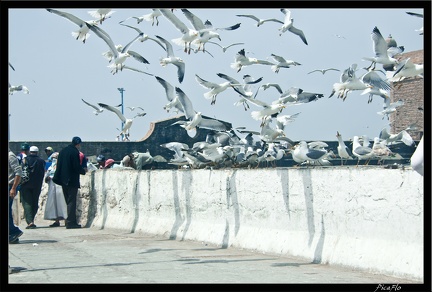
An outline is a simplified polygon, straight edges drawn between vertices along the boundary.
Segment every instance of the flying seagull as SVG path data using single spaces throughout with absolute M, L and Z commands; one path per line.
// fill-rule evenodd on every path
M 216 45 L 220 47 L 221 49 L 222 47 L 222 51 L 225 53 L 227 49 L 233 46 L 238 45 L 244 45 L 244 43 L 233 43 L 227 46 L 223 46 L 217 43 L 212 41 L 208 41 L 208 43 L 211 43 Z
M 374 57 L 364 57 L 363 60 L 370 61 L 373 63 L 367 68 L 375 68 L 376 63 L 384 65 L 398 65 L 398 60 L 393 57 L 398 53 L 402 52 L 402 48 L 395 47 L 397 48 L 392 47 L 389 52 L 388 49 L 387 43 L 378 29 L 375 25 L 371 34 L 371 38 L 373 42 L 373 49 L 375 54 Z
M 81 99 L 84 103 L 91 107 L 95 109 L 95 111 L 93 112 L 96 116 L 97 115 L 103 112 L 104 110 L 104 108 L 103 107 L 99 107 L 95 105 L 91 104 L 83 99 Z
M 116 114 L 120 119 L 124 125 L 123 126 L 123 130 L 121 131 L 117 137 L 121 136 L 122 134 L 125 135 L 129 135 L 129 129 L 131 128 L 133 121 L 133 120 L 136 116 L 134 118 L 130 119 L 126 118 L 121 112 L 120 110 L 113 106 L 108 105 L 103 103 L 98 103 L 99 106 L 112 112 Z
M 165 39 L 157 35 L 155 36 L 163 43 L 164 43 L 166 47 L 167 57 L 165 58 L 160 58 L 160 65 L 163 67 L 167 66 L 168 64 L 172 64 L 176 66 L 177 67 L 177 71 L 178 79 L 180 83 L 183 81 L 185 72 L 185 65 L 184 61 L 180 58 L 175 56 L 173 50 L 172 45 Z
M 120 23 L 120 25 L 122 25 L 130 28 L 135 30 L 136 31 L 141 35 L 142 33 L 142 35 L 138 40 L 141 42 L 143 42 L 147 40 L 151 40 L 155 42 L 165 50 L 166 50 L 163 44 L 158 40 L 154 38 L 149 37 L 148 35 L 143 33 L 139 28 L 125 24 Z
M 104 30 L 100 28 L 95 25 L 90 24 L 86 24 L 90 29 L 106 43 L 109 47 L 114 58 L 114 62 L 110 65 L 108 67 L 112 68 L 112 71 L 114 74 L 118 72 L 118 70 L 122 70 L 124 66 L 123 62 L 124 63 L 128 57 L 133 56 L 137 60 L 142 63 L 148 64 L 149 62 L 147 60 L 137 53 L 129 50 L 130 46 L 141 37 L 144 35 L 141 33 L 139 34 L 125 46 L 119 51 L 114 44 L 111 38 Z
M 168 82 L 162 78 L 158 76 L 155 76 L 156 79 L 164 88 L 166 96 L 169 102 L 164 106 L 164 111 L 165 109 L 168 113 L 174 106 L 176 112 L 184 112 L 184 110 L 175 92 L 175 88 Z
M 265 22 L 269 22 L 269 21 L 273 22 L 277 22 L 283 24 L 284 22 L 280 20 L 274 18 L 266 19 L 261 19 L 253 15 L 237 15 L 235 16 L 242 17 L 250 18 L 256 21 L 256 26 L 258 27 L 265 23 Z
M 284 22 L 281 28 L 279 28 L 280 34 L 281 36 L 284 32 L 289 31 L 294 34 L 298 35 L 305 44 L 308 45 L 306 38 L 302 30 L 299 29 L 293 26 L 294 20 L 295 19 L 291 18 L 291 14 L 290 10 L 286 9 L 280 9 L 281 12 L 285 14 Z
M 99 25 L 97 20 L 93 20 L 85 21 L 79 18 L 72 14 L 65 12 L 53 9 L 46 9 L 48 12 L 56 14 L 65 18 L 79 26 L 79 30 L 77 31 L 72 32 L 72 36 L 77 40 L 81 40 L 84 44 L 88 38 L 90 36 L 89 32 L 90 30 L 87 24 L 95 25 Z
M 270 65 L 275 65 L 274 63 L 264 60 L 260 60 L 256 58 L 248 57 L 246 57 L 244 48 L 242 49 L 236 54 L 235 58 L 235 62 L 231 63 L 230 67 L 234 69 L 238 72 L 241 70 L 243 66 L 247 66 L 255 64 Z
M 278 73 L 281 67 L 282 68 L 289 68 L 292 66 L 294 66 L 301 65 L 301 64 L 295 61 L 289 60 L 287 60 L 281 56 L 275 55 L 276 54 L 271 54 L 271 57 L 278 63 L 276 64 L 271 66 L 271 70 L 276 73 Z
M 341 71 L 338 69 L 332 68 L 329 68 L 325 69 L 316 69 L 309 72 L 306 74 L 310 74 L 316 72 L 320 72 L 324 75 L 327 71 Z
M 191 45 L 192 41 L 193 41 L 198 37 L 199 33 L 197 30 L 188 28 L 175 14 L 170 11 L 170 9 L 160 9 L 160 11 L 182 34 L 183 35 L 179 38 L 173 39 L 171 40 L 176 44 L 180 46 L 184 46 L 184 52 L 186 52 L 190 55 Z
M 99 9 L 92 11 L 88 11 L 88 13 L 93 17 L 97 19 L 95 20 L 101 24 L 102 24 L 103 21 L 111 16 L 115 11 L 112 11 L 112 9 Z

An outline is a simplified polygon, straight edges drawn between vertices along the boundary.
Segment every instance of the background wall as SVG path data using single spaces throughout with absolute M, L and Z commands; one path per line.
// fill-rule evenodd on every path
M 412 279 L 423 279 L 424 237 L 423 177 L 410 169 L 385 169 L 381 167 L 340 167 L 336 168 L 285 168 L 252 170 L 246 169 L 204 170 L 147 170 L 139 171 L 123 168 L 98 170 L 81 177 L 81 186 L 78 205 L 79 222 L 87 227 L 110 228 L 162 235 L 174 240 L 194 240 L 216 244 L 223 248 L 234 247 L 254 250 L 261 252 L 302 257 L 316 263 L 340 265 L 365 271 Z M 44 199 L 42 194 L 39 216 L 43 216 Z

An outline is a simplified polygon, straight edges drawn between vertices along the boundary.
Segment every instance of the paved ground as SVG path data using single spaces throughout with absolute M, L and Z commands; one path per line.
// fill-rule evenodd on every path
M 277 256 L 230 248 L 225 249 L 197 242 L 170 240 L 165 238 L 116 230 L 94 228 L 68 229 L 61 227 L 52 228 L 48 226 L 52 221 L 38 221 L 36 229 L 26 230 L 24 222 L 20 227 L 24 231 L 19 244 L 9 244 L 9 264 L 16 272 L 9 275 L 9 283 L 148 283 L 289 283 L 369 283 L 367 291 L 374 291 L 380 283 L 398 283 L 402 287 L 411 281 L 312 263 L 294 258 Z

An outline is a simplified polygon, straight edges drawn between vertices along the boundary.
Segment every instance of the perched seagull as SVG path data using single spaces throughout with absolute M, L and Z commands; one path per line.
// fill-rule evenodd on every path
M 195 73 L 196 80 L 199 84 L 205 88 L 209 89 L 211 90 L 203 94 L 206 99 L 211 99 L 211 105 L 215 104 L 217 95 L 222 92 L 226 90 L 227 88 L 237 86 L 241 86 L 243 85 L 239 83 L 237 84 L 232 83 L 229 81 L 224 82 L 219 84 L 208 81 L 203 79 Z
M 155 76 L 155 77 L 159 83 L 163 86 L 165 90 L 166 96 L 169 102 L 164 106 L 164 111 L 165 109 L 168 113 L 174 106 L 176 113 L 180 112 L 184 112 L 183 107 L 180 102 L 175 92 L 174 86 L 173 86 L 168 82 L 162 78 L 158 76 Z
M 168 64 L 172 64 L 176 66 L 177 68 L 177 72 L 178 80 L 181 84 L 183 80 L 185 72 L 185 65 L 184 61 L 180 58 L 175 56 L 173 50 L 172 46 L 168 41 L 161 37 L 157 35 L 155 36 L 163 43 L 164 43 L 166 48 L 167 56 L 166 58 L 160 58 L 160 65 L 163 67 L 167 66 Z
M 89 37 L 91 37 L 89 33 L 90 29 L 87 25 L 88 24 L 94 25 L 98 25 L 98 21 L 97 20 L 93 20 L 85 21 L 79 18 L 72 14 L 65 12 L 53 9 L 46 9 L 48 12 L 56 14 L 65 18 L 79 26 L 79 30 L 74 32 L 72 32 L 72 36 L 77 40 L 81 40 L 84 44 Z
M 112 9 L 98 9 L 94 11 L 88 11 L 88 13 L 93 17 L 97 19 L 95 20 L 101 24 L 102 24 L 103 21 L 111 16 L 115 11 L 112 11 Z
M 191 47 L 191 43 L 198 37 L 199 33 L 197 30 L 193 29 L 189 29 L 175 14 L 170 11 L 170 9 L 160 9 L 160 12 L 179 30 L 182 34 L 181 38 L 173 39 L 172 40 L 175 44 L 180 46 L 184 46 L 184 52 L 186 52 L 190 55 Z
M 373 154 L 374 152 L 374 157 L 380 158 L 379 159 L 379 163 L 381 163 L 384 159 L 385 157 L 394 156 L 394 154 L 386 144 L 385 140 L 381 140 L 377 137 L 375 137 L 374 140 L 372 148 Z
M 398 142 L 402 142 L 406 145 L 408 146 L 412 146 L 415 142 L 406 130 L 403 130 L 396 134 L 390 134 L 387 129 L 388 128 L 382 128 L 384 129 L 380 132 L 379 139 L 384 140 L 386 140 L 386 144 L 389 145 L 394 144 Z
M 226 131 L 227 127 L 221 122 L 217 120 L 213 119 L 209 119 L 202 117 L 202 113 L 194 111 L 193 104 L 187 96 L 180 88 L 176 87 L 175 90 L 180 102 L 183 106 L 185 117 L 189 121 L 180 121 L 173 124 L 180 124 L 181 127 L 185 128 L 187 131 L 196 129 L 197 128 L 203 128 L 218 131 Z
M 108 105 L 103 103 L 98 103 L 99 106 L 110 111 L 111 111 L 117 115 L 120 119 L 124 125 L 123 124 L 123 129 L 119 134 L 117 137 L 117 138 L 123 134 L 124 135 L 129 135 L 129 129 L 131 128 L 133 121 L 133 120 L 135 117 L 131 119 L 127 119 L 121 112 L 120 110 L 113 106 Z
M 95 111 L 93 112 L 96 116 L 97 115 L 101 113 L 105 110 L 104 109 L 103 107 L 99 107 L 95 105 L 89 103 L 83 99 L 81 99 L 84 103 L 91 107 L 95 109 Z
M 404 105 L 404 101 L 403 100 L 399 100 L 391 103 L 389 98 L 387 99 L 386 99 L 384 104 L 383 106 L 383 110 L 376 113 L 383 116 L 383 120 L 385 115 L 386 117 L 387 115 L 387 119 L 389 119 L 389 115 L 392 113 L 396 112 L 396 109 L 401 106 Z
M 253 15 L 237 15 L 235 16 L 241 17 L 245 17 L 250 18 L 256 21 L 256 26 L 258 27 L 265 23 L 265 22 L 269 22 L 269 21 L 273 22 L 277 22 L 283 24 L 284 24 L 284 22 L 280 20 L 274 18 L 266 19 L 261 19 Z
M 359 141 L 359 136 L 354 136 L 353 139 L 352 150 L 352 154 L 358 158 L 358 162 L 356 166 L 358 166 L 361 159 L 362 160 L 366 160 L 365 165 L 369 165 L 368 164 L 370 160 L 374 155 L 374 153 L 372 150 L 372 148 L 368 147 L 362 146 Z
M 307 73 L 308 74 L 310 74 L 316 72 L 321 72 L 323 76 L 327 71 L 341 71 L 338 69 L 332 68 L 328 68 L 326 69 L 316 69 Z
M 411 58 L 408 58 L 400 62 L 395 71 L 388 71 L 386 72 L 387 80 L 390 82 L 399 82 L 405 79 L 405 78 L 416 77 L 424 78 L 423 74 L 424 72 L 424 65 L 422 64 L 415 64 L 409 59 Z
M 421 18 L 424 18 L 424 15 L 419 13 L 409 12 L 405 12 L 409 15 Z M 419 32 L 419 35 L 423 35 L 423 27 L 422 27 L 418 30 L 414 30 L 417 31 Z
M 151 40 L 155 42 L 160 46 L 166 51 L 165 46 L 158 40 L 154 38 L 149 37 L 148 35 L 143 33 L 139 28 L 132 26 L 120 23 L 122 25 L 130 28 L 133 29 L 139 33 L 140 37 L 138 40 L 141 42 L 143 42 L 147 40 Z
M 284 22 L 281 28 L 279 28 L 280 33 L 280 37 L 284 32 L 288 31 L 287 30 L 294 34 L 298 35 L 307 46 L 308 44 L 306 38 L 302 30 L 299 29 L 293 26 L 294 20 L 295 19 L 291 18 L 291 14 L 290 10 L 286 9 L 280 9 L 281 12 L 285 14 Z
M 9 95 L 13 95 L 15 91 L 21 91 L 25 94 L 29 94 L 29 90 L 26 86 L 22 85 L 12 86 L 9 83 Z
M 263 60 L 258 60 L 260 59 L 250 57 L 246 57 L 244 48 L 236 54 L 235 61 L 234 63 L 231 63 L 230 67 L 234 69 L 238 72 L 242 69 L 243 66 L 247 66 L 255 64 L 270 65 L 275 65 L 274 63 Z
M 112 54 L 114 58 L 113 63 L 107 66 L 112 69 L 112 73 L 114 74 L 118 72 L 118 70 L 122 70 L 124 66 L 123 62 L 124 63 L 128 57 L 132 56 L 137 60 L 142 63 L 148 64 L 149 62 L 147 60 L 137 53 L 129 50 L 130 46 L 140 38 L 143 34 L 139 34 L 125 46 L 121 48 L 121 51 L 118 51 L 111 38 L 104 30 L 94 25 L 90 24 L 86 24 L 89 28 L 107 44 L 110 49 Z
M 199 34 L 198 36 L 192 43 L 198 46 L 197 50 L 205 52 L 205 45 L 210 39 L 215 38 L 219 39 L 221 41 L 220 35 L 215 30 L 234 30 L 240 27 L 240 23 L 229 27 L 221 28 L 214 28 L 211 22 L 208 19 L 204 24 L 201 19 L 187 9 L 181 9 L 181 10 L 189 21 L 190 21 L 194 28 Z
M 218 43 L 212 41 L 208 41 L 208 43 L 211 43 L 216 45 L 220 47 L 221 49 L 222 47 L 222 51 L 225 53 L 227 49 L 233 46 L 240 45 L 244 45 L 244 43 L 233 43 L 227 46 L 223 46 Z
M 351 151 L 345 144 L 340 133 L 337 130 L 337 134 L 336 136 L 338 140 L 338 144 L 337 149 L 338 155 L 341 159 L 341 165 L 344 165 L 343 160 L 347 161 L 348 159 L 352 159 L 352 153 Z
M 378 28 L 375 26 L 371 34 L 371 38 L 373 42 L 373 50 L 376 56 L 372 57 L 364 57 L 363 60 L 370 61 L 373 63 L 367 68 L 375 68 L 376 63 L 384 65 L 398 65 L 398 60 L 393 57 L 401 50 L 394 50 L 394 47 L 390 48 L 392 51 L 388 51 L 387 43 L 380 32 Z
M 271 66 L 271 70 L 276 73 L 278 73 L 281 67 L 282 68 L 289 68 L 292 66 L 302 65 L 300 63 L 290 60 L 286 60 L 286 59 L 280 56 L 273 54 L 271 54 L 271 57 L 278 63 L 276 64 Z
M 303 162 L 306 161 L 310 164 L 314 165 L 315 164 L 321 164 L 320 161 L 328 155 L 327 151 L 323 149 L 318 149 L 310 148 L 306 142 L 307 141 L 300 141 L 298 144 L 299 149 L 297 155 L 302 159 L 304 159 Z

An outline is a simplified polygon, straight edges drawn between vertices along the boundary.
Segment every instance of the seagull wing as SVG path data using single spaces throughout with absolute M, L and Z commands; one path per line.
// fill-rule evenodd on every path
M 102 29 L 95 25 L 85 23 L 96 35 L 106 42 L 109 47 L 111 51 L 115 57 L 116 59 L 118 56 L 118 52 L 110 36 Z
M 242 45 L 245 43 L 235 43 L 228 45 L 226 48 L 226 49 L 233 46 L 238 45 Z
M 253 15 L 237 15 L 235 16 L 241 17 L 245 17 L 253 19 L 258 22 L 261 20 L 257 17 Z
M 195 75 L 196 79 L 199 84 L 204 87 L 210 89 L 219 87 L 219 85 L 215 83 L 211 82 L 208 81 L 203 79 L 196 74 Z
M 126 69 L 140 73 L 142 73 L 150 76 L 154 76 L 154 74 L 149 73 L 135 68 L 125 65 L 121 68 Z
M 375 87 L 388 91 L 391 90 L 391 87 L 389 83 L 381 78 L 375 71 L 372 71 L 368 72 L 361 77 L 361 81 L 366 84 Z
M 98 107 L 94 105 L 89 103 L 83 99 L 81 99 L 84 103 L 98 111 L 99 111 L 99 107 Z
M 147 59 L 146 59 L 141 55 L 138 53 L 134 51 L 128 51 L 129 54 L 136 60 L 142 63 L 146 64 L 150 64 Z
M 177 28 L 180 32 L 184 34 L 188 33 L 189 29 L 188 28 L 175 14 L 170 11 L 170 9 L 159 9 L 162 14 Z
M 167 57 L 174 56 L 175 56 L 173 50 L 173 48 L 170 42 L 163 38 L 163 37 L 156 35 L 157 38 L 164 44 L 165 44 L 166 49 L 167 53 Z
M 240 84 L 240 82 L 233 78 L 225 74 L 221 73 L 217 73 L 217 74 L 219 77 L 224 79 L 228 81 L 233 84 Z
M 80 27 L 84 26 L 86 22 L 72 14 L 65 12 L 53 9 L 45 9 L 49 12 L 56 14 L 65 18 L 69 20 L 74 23 Z
M 412 16 L 414 16 L 422 18 L 424 17 L 423 14 L 416 13 L 410 12 L 405 12 L 408 14 Z
M 285 62 L 287 61 L 282 57 L 274 54 L 272 54 L 270 55 L 274 58 L 273 59 L 280 63 Z
M 123 123 L 126 123 L 126 119 L 122 113 L 115 107 L 102 103 L 98 103 L 99 106 L 115 113 L 120 119 Z
M 306 45 L 308 45 L 306 38 L 302 30 L 299 29 L 293 26 L 291 26 L 288 30 L 293 33 L 299 36 Z
M 167 99 L 169 100 L 167 101 L 171 101 L 175 99 L 174 91 L 174 87 L 168 82 L 162 78 L 158 76 L 155 76 L 155 77 L 160 84 L 164 87 Z
M 176 87 L 175 86 L 175 90 L 178 98 L 184 110 L 185 116 L 188 119 L 192 119 L 195 115 L 196 113 L 194 109 L 193 110 L 193 105 L 191 101 L 187 96 L 180 88 Z
M 263 23 L 266 22 L 272 21 L 273 22 L 277 22 L 283 24 L 284 24 L 284 22 L 280 20 L 272 18 L 270 19 L 266 19 L 262 21 Z
M 200 18 L 195 15 L 187 9 L 181 9 L 181 10 L 189 21 L 190 21 L 194 28 L 198 31 L 204 29 L 206 29 L 206 27 Z
M 388 55 L 387 54 L 387 44 L 385 40 L 377 27 L 374 27 L 373 31 L 372 32 L 371 37 L 373 41 L 373 49 L 377 57 L 384 56 Z
M 12 66 L 10 62 L 9 61 L 9 66 L 15 71 L 14 67 Z
M 227 127 L 221 122 L 217 120 L 212 119 L 208 119 L 203 117 L 198 124 L 199 129 L 200 128 L 204 128 L 217 131 L 226 131 L 227 129 Z

